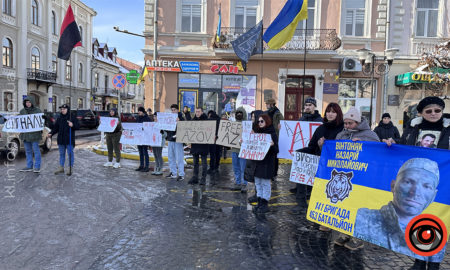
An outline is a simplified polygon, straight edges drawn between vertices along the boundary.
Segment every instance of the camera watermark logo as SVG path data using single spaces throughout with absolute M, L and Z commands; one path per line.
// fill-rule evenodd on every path
M 422 214 L 412 219 L 407 226 L 405 232 L 405 239 L 408 246 L 415 254 L 422 256 L 431 256 L 436 254 L 444 248 L 446 244 L 447 240 L 447 230 L 445 224 L 436 216 L 429 214 Z

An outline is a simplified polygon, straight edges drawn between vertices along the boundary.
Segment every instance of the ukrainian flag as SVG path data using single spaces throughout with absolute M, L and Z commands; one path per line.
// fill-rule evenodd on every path
M 308 4 L 306 0 L 288 0 L 285 5 L 276 18 L 267 29 L 263 35 L 263 39 L 268 45 L 270 49 L 277 49 L 281 48 L 284 44 L 291 40 L 299 21 L 306 19 L 308 14 L 307 9 Z

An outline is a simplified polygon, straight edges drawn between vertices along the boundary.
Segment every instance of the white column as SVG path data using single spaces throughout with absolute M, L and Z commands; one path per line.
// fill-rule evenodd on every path
M 27 95 L 28 86 L 27 81 L 27 65 L 30 54 L 27 47 L 28 43 L 27 40 L 28 18 L 27 14 L 28 8 L 27 10 L 28 1 L 17 1 L 18 9 L 18 15 L 17 22 L 19 26 L 17 45 L 17 75 L 18 83 L 17 102 L 16 109 L 19 110 L 23 107 L 22 102 L 24 95 Z

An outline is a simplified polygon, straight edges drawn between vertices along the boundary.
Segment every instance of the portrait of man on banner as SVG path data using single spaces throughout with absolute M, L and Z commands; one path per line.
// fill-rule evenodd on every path
M 357 212 L 355 224 L 354 236 L 361 239 L 410 256 L 418 258 L 425 261 L 438 262 L 442 260 L 445 254 L 444 249 L 435 255 L 427 257 L 423 257 L 413 253 L 407 245 L 405 238 L 405 230 L 411 220 L 422 213 L 434 201 L 438 191 L 438 186 L 440 177 L 438 164 L 434 161 L 426 158 L 413 158 L 408 160 L 402 165 L 397 174 L 396 179 L 391 182 L 391 190 L 393 194 L 393 200 L 379 209 L 374 209 L 360 208 Z

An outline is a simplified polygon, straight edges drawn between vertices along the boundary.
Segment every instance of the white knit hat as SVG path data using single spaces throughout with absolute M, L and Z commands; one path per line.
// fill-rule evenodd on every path
M 355 107 L 351 107 L 347 112 L 348 113 L 345 113 L 343 118 L 353 120 L 359 123 L 361 122 L 361 115 L 359 111 Z

